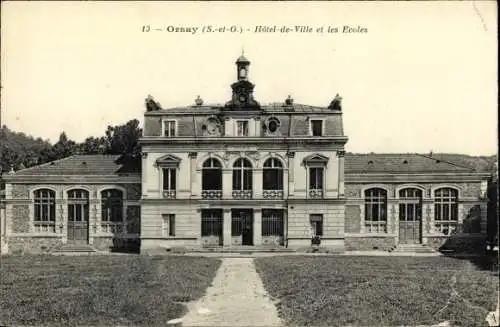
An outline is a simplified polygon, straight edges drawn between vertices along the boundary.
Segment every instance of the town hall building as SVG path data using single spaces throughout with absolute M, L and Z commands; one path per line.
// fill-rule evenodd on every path
M 409 244 L 438 249 L 449 243 L 459 247 L 475 246 L 483 241 L 486 227 L 486 192 L 490 174 L 425 155 L 413 154 L 346 154 L 348 138 L 344 133 L 341 96 L 337 95 L 328 105 L 321 107 L 295 103 L 291 96 L 278 103 L 261 104 L 254 93 L 254 85 L 249 79 L 250 61 L 242 55 L 236 61 L 236 81 L 231 85 L 232 97 L 224 104 L 207 104 L 198 96 L 192 106 L 163 109 L 151 96 L 146 101 L 140 163 L 126 156 L 96 155 L 76 156 L 6 174 L 5 219 L 2 231 L 2 250 L 9 253 L 28 252 L 52 252 L 68 246 L 81 246 L 99 250 L 108 250 L 128 240 L 139 240 L 142 253 L 157 253 L 177 248 L 194 249 L 266 248 L 307 249 L 316 235 L 321 241 L 320 247 L 334 251 L 380 249 L 389 251 Z

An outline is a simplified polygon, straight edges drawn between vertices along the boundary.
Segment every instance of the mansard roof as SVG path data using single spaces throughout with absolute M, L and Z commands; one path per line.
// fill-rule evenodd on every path
M 7 173 L 3 175 L 7 180 L 9 176 L 21 177 L 23 176 L 70 175 L 92 175 L 107 176 L 111 175 L 120 176 L 138 175 L 140 172 L 140 161 L 129 156 L 119 155 L 74 155 L 62 159 L 24 169 L 19 170 L 11 175 Z
M 145 113 L 146 116 L 153 115 L 185 114 L 189 115 L 194 114 L 215 114 L 224 110 L 225 104 L 216 103 L 218 104 L 209 104 L 164 108 L 159 110 L 151 111 Z M 277 103 L 262 104 L 260 107 L 260 111 L 264 112 L 275 113 L 283 112 L 292 113 L 331 113 L 337 111 L 325 107 L 315 106 L 295 103 L 288 105 L 284 103 L 276 102 Z
M 477 172 L 473 168 L 451 162 L 438 159 L 431 156 L 410 153 L 406 154 L 377 154 L 373 153 L 367 154 L 349 154 L 348 152 L 345 156 L 345 174 L 370 173 L 436 173 L 441 172 L 472 173 Z

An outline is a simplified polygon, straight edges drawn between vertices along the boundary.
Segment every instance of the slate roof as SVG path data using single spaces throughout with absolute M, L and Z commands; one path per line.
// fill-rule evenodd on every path
M 439 160 L 426 155 L 418 154 L 353 154 L 347 153 L 345 156 L 345 174 L 362 173 L 437 173 L 441 172 L 472 173 L 477 172 L 472 168 L 446 161 Z M 44 164 L 20 170 L 15 172 L 14 176 L 55 175 L 127 175 L 140 173 L 140 161 L 132 158 L 119 155 L 75 155 L 69 157 Z
M 316 113 L 334 112 L 334 110 L 323 107 L 295 103 L 290 105 L 287 105 L 281 102 L 277 102 L 275 103 L 265 104 L 260 106 L 260 110 L 264 112 L 285 112 L 308 113 Z M 145 113 L 146 115 L 169 114 L 185 113 L 187 114 L 198 113 L 202 114 L 207 113 L 211 114 L 230 109 L 226 109 L 224 104 L 218 104 L 206 104 L 198 106 L 197 105 L 177 107 L 168 108 L 164 108 L 160 110 L 150 111 Z
M 127 175 L 140 173 L 140 161 L 123 155 L 74 155 L 69 157 L 44 164 L 20 170 L 15 172 L 14 176 L 54 175 Z
M 426 155 L 408 153 L 410 154 L 345 154 L 345 174 L 354 173 L 421 173 L 444 172 L 460 172 L 464 173 L 476 171 L 472 168 L 447 161 L 440 160 Z

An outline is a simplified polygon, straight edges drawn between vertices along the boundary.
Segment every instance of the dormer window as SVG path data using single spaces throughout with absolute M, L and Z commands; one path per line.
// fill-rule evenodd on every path
M 266 126 L 268 134 L 274 135 L 278 133 L 280 126 L 280 122 L 276 117 L 272 117 L 268 119 L 267 122 Z
M 322 136 L 323 134 L 323 120 L 310 120 L 311 134 L 313 136 Z
M 163 123 L 163 135 L 166 137 L 175 137 L 176 135 L 176 121 L 174 120 L 164 120 Z
M 239 136 L 248 136 L 249 134 L 249 124 L 248 120 L 237 120 L 236 123 L 236 129 L 237 127 L 236 135 Z

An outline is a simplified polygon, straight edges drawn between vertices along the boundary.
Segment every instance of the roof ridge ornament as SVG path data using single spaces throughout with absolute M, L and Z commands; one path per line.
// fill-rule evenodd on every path
M 145 100 L 145 102 L 146 108 L 149 113 L 149 111 L 153 111 L 162 110 L 163 109 L 159 103 L 154 100 L 153 96 L 150 95 L 149 94 Z
M 342 97 L 337 93 L 334 99 L 333 99 L 328 107 L 328 109 L 341 111 L 342 109 L 341 100 L 342 102 Z
M 195 104 L 198 106 L 204 105 L 203 104 L 203 100 L 200 96 L 199 94 L 195 100 Z
M 294 100 L 291 96 L 292 95 L 288 95 L 287 99 L 285 100 L 285 104 L 288 105 L 292 105 Z

